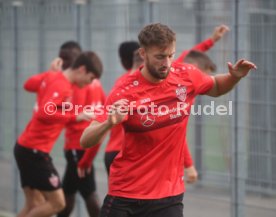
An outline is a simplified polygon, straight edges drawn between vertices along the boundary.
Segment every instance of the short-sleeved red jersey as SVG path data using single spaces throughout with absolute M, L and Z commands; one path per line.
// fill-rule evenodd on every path
M 116 101 L 120 99 L 128 99 L 130 103 L 130 109 L 129 114 L 126 119 L 122 124 L 125 134 L 125 138 L 120 152 L 112 163 L 110 172 L 109 183 L 109 190 L 108 194 L 122 197 L 142 199 L 156 199 L 163 198 L 180 194 L 184 192 L 184 173 L 183 168 L 185 163 L 186 135 L 186 129 L 191 105 L 195 97 L 199 94 L 204 94 L 214 86 L 214 80 L 210 76 L 202 73 L 192 65 L 176 63 L 173 63 L 167 78 L 159 83 L 151 83 L 144 78 L 139 69 L 133 74 L 128 76 L 122 83 L 113 90 L 107 100 L 105 107 L 106 109 Z M 107 118 L 107 112 L 106 114 L 97 117 L 98 122 L 104 122 Z
M 38 81 L 33 83 L 33 91 L 37 92 L 37 104 L 33 114 L 32 118 L 25 129 L 21 135 L 18 139 L 18 143 L 23 146 L 29 148 L 39 150 L 48 153 L 52 150 L 53 145 L 60 133 L 63 128 L 68 121 L 75 121 L 76 117 L 74 114 L 68 112 L 64 114 L 62 108 L 65 102 L 70 102 L 72 97 L 72 85 L 64 75 L 60 72 L 47 72 L 34 76 L 36 78 L 41 78 L 41 80 L 37 79 L 30 78 L 27 82 L 34 81 Z M 31 83 L 27 84 L 31 86 Z M 40 82 L 40 85 L 37 84 Z M 26 82 L 25 87 L 26 89 Z
M 116 151 L 120 151 L 123 140 L 124 134 L 123 129 L 121 125 L 116 125 L 118 126 L 113 127 L 110 132 L 110 137 L 105 151 L 108 152 Z M 209 38 L 204 41 L 196 45 L 192 48 L 189 50 L 184 50 L 176 60 L 176 62 L 178 62 L 182 63 L 187 54 L 192 50 L 196 50 L 204 52 L 210 49 L 214 44 L 213 40 L 210 38 Z M 125 73 L 122 76 L 117 79 L 115 83 L 114 88 L 120 84 L 127 76 L 129 73 L 129 71 Z M 184 166 L 192 165 L 191 164 L 191 162 Z

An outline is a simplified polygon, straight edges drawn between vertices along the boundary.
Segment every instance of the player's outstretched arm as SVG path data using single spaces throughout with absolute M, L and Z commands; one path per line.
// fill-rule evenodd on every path
M 23 86 L 26 91 L 30 92 L 34 92 L 34 93 L 38 92 L 39 89 L 43 80 L 47 74 L 45 71 L 44 73 L 40 73 L 40 74 L 33 75 L 26 80 Z
M 24 86 L 23 86 L 26 91 L 33 92 L 38 92 L 39 88 L 40 87 L 43 80 L 47 74 L 46 72 L 38 74 L 32 76 L 25 81 Z M 62 66 L 63 62 L 61 58 L 57 57 L 51 62 L 49 70 L 52 71 L 60 71 L 62 70 Z
M 228 26 L 221 24 L 223 25 L 216 26 L 211 36 L 203 41 L 197 44 L 189 50 L 184 50 L 180 55 L 175 61 L 178 62 L 183 62 L 188 53 L 193 50 L 203 52 L 205 52 L 212 48 L 216 42 L 217 42 L 230 30 Z
M 99 143 L 101 143 L 103 139 L 106 134 L 113 126 L 122 122 L 126 117 L 128 113 L 128 100 L 124 99 L 120 99 L 110 106 L 107 111 L 108 113 L 108 119 L 103 122 L 93 121 L 89 127 L 88 127 L 84 130 L 80 140 L 80 143 L 83 148 L 88 148 L 94 146 Z
M 207 39 L 194 46 L 191 50 L 195 50 L 203 52 L 205 52 L 207 51 L 214 46 L 214 44 L 220 40 L 230 29 L 228 26 L 222 24 L 222 25 L 217 26 L 215 27 L 213 32 L 211 36 Z
M 228 62 L 228 65 L 229 73 L 226 74 L 222 74 L 214 76 L 215 82 L 215 84 L 212 89 L 207 92 L 206 95 L 217 97 L 227 93 L 228 92 L 244 77 L 248 75 L 248 74 L 251 69 L 255 69 L 257 68 L 255 64 L 247 60 L 242 59 L 237 61 L 233 66 L 232 63 Z

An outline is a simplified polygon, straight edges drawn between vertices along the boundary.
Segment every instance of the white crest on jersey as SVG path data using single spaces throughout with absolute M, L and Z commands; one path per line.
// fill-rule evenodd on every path
M 183 102 L 186 100 L 187 92 L 187 90 L 185 86 L 181 86 L 177 85 L 180 86 L 176 89 L 175 93 L 176 91 L 176 97 Z

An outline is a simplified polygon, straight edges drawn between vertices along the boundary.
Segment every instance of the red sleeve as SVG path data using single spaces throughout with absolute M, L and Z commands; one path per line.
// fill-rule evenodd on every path
M 106 100 L 104 106 L 99 108 L 101 110 L 97 110 L 95 111 L 96 119 L 99 122 L 104 122 L 108 117 L 108 113 L 110 109 L 110 106 L 114 104 L 114 102 L 119 101 L 117 100 L 122 99 L 126 98 L 122 95 L 116 94 L 120 92 L 120 88 L 114 88 L 109 95 Z M 128 117 L 126 116 L 125 120 L 127 120 Z
M 90 167 L 99 149 L 100 145 L 101 144 L 97 144 L 97 145 L 90 148 L 85 151 L 85 153 L 81 159 L 78 163 L 78 167 L 83 169 L 88 168 Z
M 99 94 L 99 100 L 102 106 L 103 104 L 104 106 L 106 99 L 106 95 L 101 83 L 100 82 L 99 80 L 98 83 L 98 87 L 97 85 L 98 89 L 97 87 Z
M 208 51 L 212 46 L 213 48 L 214 43 L 212 39 L 210 38 L 206 39 L 205 41 L 203 41 L 200 43 L 194 46 L 191 50 L 194 50 L 204 52 Z
M 102 87 L 100 88 L 101 92 L 101 101 L 102 105 L 104 105 L 106 100 L 106 95 Z
M 188 68 L 189 77 L 193 85 L 195 91 L 194 94 L 197 95 L 203 94 L 209 91 L 214 85 L 214 80 L 211 76 L 207 74 L 202 72 L 198 69 L 192 65 L 189 65 Z
M 212 39 L 210 38 L 196 45 L 192 48 L 189 50 L 184 50 L 176 60 L 176 62 L 184 62 L 184 60 L 188 53 L 192 50 L 194 50 L 204 52 L 208 51 L 212 46 L 213 48 L 214 43 Z
M 41 74 L 34 75 L 27 79 L 27 80 L 24 84 L 24 88 L 26 91 L 33 92 L 38 92 L 39 88 L 41 85 L 41 84 L 47 73 L 48 72 L 43 72 L 45 73 L 39 73 Z
M 184 50 L 180 55 L 175 61 L 180 63 L 184 62 L 184 58 L 186 57 L 189 52 L 189 50 Z
M 193 164 L 193 160 L 188 146 L 187 141 L 185 141 L 184 148 L 184 167 L 187 168 L 191 167 Z
M 40 104 L 38 110 L 36 114 L 37 118 L 41 120 L 49 123 L 58 122 L 65 123 L 76 120 L 76 116 L 73 111 L 73 109 L 70 110 L 70 105 L 65 103 L 70 103 L 72 95 L 71 96 L 72 90 L 68 88 L 58 81 L 48 87 L 47 91 L 44 95 L 43 101 Z
M 101 84 L 100 81 L 96 80 L 91 84 L 87 90 L 87 95 L 86 104 L 89 105 L 104 105 L 106 98 L 106 96 L 103 89 Z
M 112 105 L 114 101 L 112 103 L 112 99 L 111 101 L 110 96 L 108 96 L 106 101 L 103 107 L 99 107 L 100 110 L 99 111 L 97 106 L 95 109 L 96 109 L 95 112 L 95 113 L 96 118 L 94 119 L 101 123 L 102 121 L 103 123 L 106 119 L 107 121 L 108 115 L 107 116 L 108 108 L 107 110 L 108 106 Z

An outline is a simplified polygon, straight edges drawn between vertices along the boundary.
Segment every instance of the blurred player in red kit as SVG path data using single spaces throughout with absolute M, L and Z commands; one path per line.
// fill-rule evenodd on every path
M 62 190 L 59 176 L 55 168 L 49 155 L 58 136 L 67 123 L 74 122 L 87 121 L 91 119 L 91 114 L 81 113 L 75 116 L 74 112 L 63 112 L 66 108 L 66 104 L 72 100 L 72 85 L 74 84 L 83 87 L 90 84 L 96 78 L 100 78 L 102 71 L 102 63 L 98 56 L 93 52 L 84 52 L 76 56 L 78 56 L 72 64 L 61 72 L 50 71 L 33 76 L 26 82 L 24 87 L 30 91 L 37 92 L 37 103 L 31 120 L 17 141 L 14 151 L 20 174 L 21 182 L 25 197 L 25 206 L 17 216 L 50 216 L 64 209 L 65 205 L 64 195 Z

